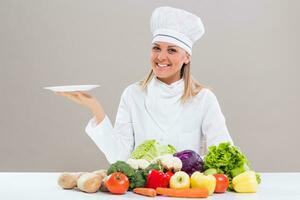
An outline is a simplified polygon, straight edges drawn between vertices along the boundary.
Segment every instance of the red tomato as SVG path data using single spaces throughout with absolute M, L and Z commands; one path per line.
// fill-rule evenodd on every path
M 227 189 L 229 185 L 229 181 L 227 176 L 224 174 L 214 174 L 214 175 L 216 179 L 216 184 L 215 191 L 213 192 L 218 193 L 222 193 L 226 192 Z
M 105 185 L 109 191 L 110 192 L 114 194 L 123 194 L 128 190 L 129 186 L 129 181 L 127 176 L 120 172 L 115 172 L 110 175 L 105 183 Z

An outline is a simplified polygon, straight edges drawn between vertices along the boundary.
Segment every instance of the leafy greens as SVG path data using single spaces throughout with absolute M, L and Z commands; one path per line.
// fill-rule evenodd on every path
M 176 153 L 176 148 L 171 145 L 163 145 L 159 144 L 156 140 L 146 140 L 145 142 L 141 144 L 132 152 L 130 157 L 136 159 L 145 159 L 149 161 L 151 161 L 155 158 L 162 155 L 168 154 L 172 154 Z
M 231 180 L 236 176 L 241 173 L 242 173 L 247 170 L 250 170 L 250 166 L 249 162 L 244 154 L 240 151 L 238 147 L 234 146 L 233 146 L 228 142 L 226 143 L 221 143 L 217 146 L 210 146 L 207 153 L 204 158 L 204 167 L 205 169 L 209 169 L 213 168 L 217 170 L 218 173 L 223 173 L 227 175 L 229 179 L 230 184 L 228 189 L 232 190 L 232 185 Z M 256 174 L 258 183 L 260 183 L 260 178 L 259 174 Z

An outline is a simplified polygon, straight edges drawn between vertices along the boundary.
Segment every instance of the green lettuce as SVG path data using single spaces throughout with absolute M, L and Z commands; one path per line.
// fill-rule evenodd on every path
M 167 154 L 172 154 L 176 153 L 176 148 L 171 145 L 163 145 L 159 144 L 156 140 L 146 140 L 141 144 L 132 152 L 130 157 L 136 159 L 145 159 L 149 161 L 151 161 L 158 156 L 164 155 Z
M 243 171 L 251 170 L 249 162 L 245 155 L 241 152 L 239 148 L 235 146 L 233 146 L 228 142 L 226 143 L 221 143 L 217 146 L 210 146 L 207 153 L 204 158 L 204 167 L 205 169 L 209 169 L 213 168 L 217 170 L 218 173 L 222 173 L 227 175 L 229 179 L 230 184 L 229 186 L 229 190 L 233 190 L 231 180 L 236 176 L 239 174 L 245 172 Z M 258 183 L 260 183 L 260 178 L 259 174 L 256 174 Z

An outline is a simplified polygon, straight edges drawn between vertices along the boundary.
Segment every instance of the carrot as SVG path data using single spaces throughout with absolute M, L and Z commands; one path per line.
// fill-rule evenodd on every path
M 157 194 L 164 195 L 164 196 L 177 197 L 194 198 L 205 198 L 209 196 L 208 190 L 205 188 L 193 188 L 181 189 L 165 188 L 157 187 L 156 190 Z
M 132 192 L 134 192 L 141 195 L 153 197 L 157 195 L 156 190 L 151 188 L 136 188 L 132 190 L 134 191 Z

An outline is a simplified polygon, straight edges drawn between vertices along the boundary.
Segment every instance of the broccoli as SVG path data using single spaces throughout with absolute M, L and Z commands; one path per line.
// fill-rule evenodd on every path
M 143 170 L 136 170 L 136 171 L 130 182 L 130 190 L 131 190 L 138 187 L 145 187 L 146 183 L 146 179 L 143 174 Z
M 118 161 L 110 165 L 109 169 L 107 171 L 107 175 L 109 175 L 115 172 L 122 172 L 124 174 L 130 179 L 130 177 L 134 176 L 135 171 L 134 170 L 133 168 L 129 166 L 126 162 L 122 161 Z

